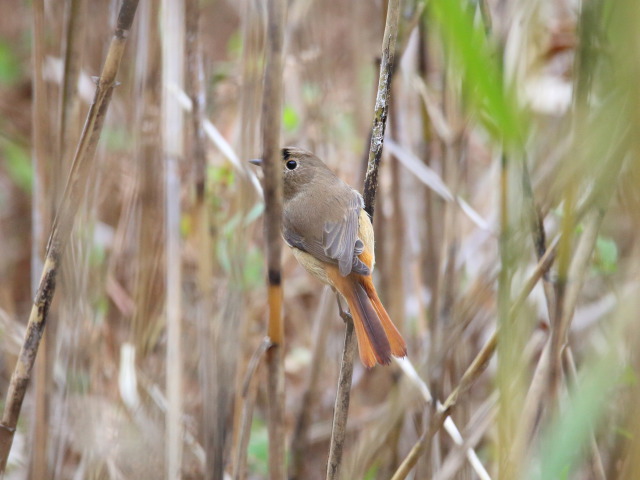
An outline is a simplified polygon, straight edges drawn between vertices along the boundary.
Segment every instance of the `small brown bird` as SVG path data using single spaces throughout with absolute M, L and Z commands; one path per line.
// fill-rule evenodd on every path
M 361 361 L 368 369 L 377 363 L 389 364 L 392 356 L 403 357 L 407 354 L 405 341 L 389 317 L 377 294 L 371 275 L 375 262 L 374 249 L 374 234 L 371 220 L 363 208 L 364 204 L 362 196 L 339 178 L 314 154 L 299 148 L 287 147 L 282 150 L 283 188 L 283 236 L 296 258 L 308 272 L 337 291 L 345 298 L 354 321 Z M 251 160 L 255 164 L 260 165 L 262 160 Z

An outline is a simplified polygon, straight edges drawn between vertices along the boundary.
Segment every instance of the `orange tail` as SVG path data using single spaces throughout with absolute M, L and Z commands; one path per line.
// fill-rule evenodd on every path
M 396 327 L 393 323 L 381 302 L 378 296 L 373 283 L 370 277 L 362 277 L 361 282 L 378 316 L 386 335 L 391 348 L 391 354 L 396 357 L 404 357 L 407 353 L 407 349 L 405 341 Z
M 370 276 L 352 275 L 345 277 L 334 278 L 334 282 L 337 288 L 347 301 L 354 323 L 358 344 L 360 359 L 365 367 L 370 368 L 377 363 L 387 365 L 391 360 L 391 355 L 401 357 L 406 356 L 406 345 L 402 337 L 392 322 L 379 299 Z

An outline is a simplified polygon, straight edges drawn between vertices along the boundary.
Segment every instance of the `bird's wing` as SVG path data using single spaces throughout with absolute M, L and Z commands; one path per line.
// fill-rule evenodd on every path
M 364 248 L 363 242 L 357 238 L 359 226 L 359 217 L 363 204 L 363 200 L 359 193 L 353 191 L 353 195 L 349 196 L 347 203 L 343 209 L 345 213 L 343 217 L 332 221 L 328 221 L 323 224 L 322 234 L 314 238 L 304 238 L 292 228 L 285 228 L 283 233 L 285 240 L 289 245 L 307 252 L 322 261 L 337 264 L 341 275 L 345 276 L 352 272 L 364 275 L 370 275 L 370 270 L 358 257 L 362 252 Z
M 343 218 L 333 222 L 326 222 L 323 227 L 323 231 L 322 242 L 324 251 L 327 256 L 337 261 L 341 275 L 345 276 L 352 272 L 368 275 L 370 273 L 368 268 L 356 256 L 363 252 L 363 247 L 362 241 L 358 240 L 359 221 L 360 211 L 363 207 L 363 200 L 359 193 L 353 191 L 354 195 L 350 196 L 347 206 L 345 205 Z

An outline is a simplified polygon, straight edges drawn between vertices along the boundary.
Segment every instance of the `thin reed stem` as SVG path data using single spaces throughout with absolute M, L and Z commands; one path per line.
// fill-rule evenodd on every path
M 387 14 L 382 47 L 382 55 L 370 145 L 367 169 L 364 185 L 363 195 L 365 204 L 364 208 L 373 221 L 373 217 L 378 183 L 378 171 L 381 158 L 389 104 L 392 74 L 394 65 L 395 46 L 398 32 L 399 14 L 399 0 L 390 0 L 387 7 Z M 355 338 L 353 334 L 353 320 L 346 320 L 345 340 L 336 396 L 332 431 L 327 469 L 326 480 L 334 480 L 339 478 L 344 438 L 346 430 L 352 377 L 355 346 Z
M 162 77 L 163 83 L 162 110 L 162 134 L 165 165 L 165 222 L 166 248 L 165 252 L 166 264 L 165 281 L 167 294 L 165 299 L 167 337 L 166 366 L 167 370 L 166 385 L 168 406 L 165 431 L 166 479 L 171 480 L 181 478 L 183 448 L 183 390 L 182 372 L 183 368 L 182 337 L 182 273 L 180 221 L 181 216 L 180 193 L 182 184 L 177 163 L 184 157 L 183 133 L 184 123 L 183 110 L 179 102 L 172 93 L 172 88 L 183 89 L 184 79 L 185 11 L 184 0 L 165 0 L 162 5 Z

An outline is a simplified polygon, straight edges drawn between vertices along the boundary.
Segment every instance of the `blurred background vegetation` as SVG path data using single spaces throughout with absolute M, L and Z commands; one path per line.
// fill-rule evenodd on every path
M 342 479 L 389 479 L 417 441 L 420 455 L 408 478 L 456 478 L 623 479 L 640 478 L 640 358 L 639 289 L 640 155 L 640 3 L 635 0 L 455 0 L 403 1 L 390 112 L 376 208 L 377 268 L 374 275 L 382 300 L 409 344 L 409 358 L 417 377 L 395 365 L 368 370 L 356 364 Z M 185 43 L 165 42 L 160 2 L 141 0 L 92 172 L 64 263 L 51 316 L 9 462 L 6 478 L 159 478 L 164 477 L 167 388 L 179 389 L 183 399 L 183 478 L 267 478 L 266 388 L 263 368 L 246 382 L 249 361 L 267 331 L 260 185 L 245 159 L 260 157 L 259 130 L 266 6 L 264 1 L 187 0 Z M 50 227 L 71 160 L 115 24 L 119 2 L 79 0 L 19 2 L 0 0 L 0 333 L 0 392 L 3 399 L 21 342 Z M 311 149 L 352 186 L 362 188 L 385 16 L 385 1 L 290 0 L 285 41 L 283 144 Z M 324 479 L 333 405 L 344 330 L 333 299 L 298 266 L 288 250 L 283 259 L 286 340 L 286 419 L 290 478 Z M 181 381 L 167 387 L 166 297 L 166 270 L 171 261 L 180 264 Z M 425 401 L 425 387 L 443 403 L 497 330 L 497 350 L 460 393 L 450 413 L 464 440 L 453 441 L 437 427 L 435 406 Z M 166 90 L 182 102 L 185 120 L 177 134 L 185 141 L 174 184 L 167 183 L 162 136 L 168 134 L 160 100 Z M 185 60 L 185 85 L 163 85 L 162 62 L 169 54 Z M 245 470 L 240 433 L 245 409 L 253 409 Z M 177 231 L 166 229 L 166 206 L 181 206 Z M 179 251 L 167 251 L 167 239 L 179 232 Z M 39 8 L 43 24 L 33 22 Z

